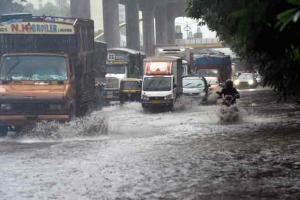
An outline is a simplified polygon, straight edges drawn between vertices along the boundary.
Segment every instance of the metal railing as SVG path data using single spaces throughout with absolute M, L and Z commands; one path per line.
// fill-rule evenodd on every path
M 207 45 L 208 46 L 213 45 L 222 46 L 222 42 L 217 38 L 192 38 L 190 39 L 176 39 L 176 45 L 183 46 L 203 46 Z

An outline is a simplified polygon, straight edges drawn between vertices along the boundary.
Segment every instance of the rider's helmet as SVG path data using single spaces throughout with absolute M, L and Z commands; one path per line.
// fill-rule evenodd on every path
M 233 88 L 233 81 L 229 79 L 225 82 L 226 89 L 227 88 Z

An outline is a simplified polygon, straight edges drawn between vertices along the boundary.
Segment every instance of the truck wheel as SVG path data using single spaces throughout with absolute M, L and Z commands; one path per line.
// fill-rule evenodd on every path
M 0 128 L 0 137 L 3 137 L 7 136 L 8 132 L 8 126 L 1 125 Z

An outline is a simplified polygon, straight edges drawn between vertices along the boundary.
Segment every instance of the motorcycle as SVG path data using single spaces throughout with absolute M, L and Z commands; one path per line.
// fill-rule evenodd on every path
M 240 113 L 238 108 L 236 104 L 236 101 L 237 97 L 234 97 L 230 95 L 226 95 L 225 97 L 224 95 L 222 102 L 220 110 L 220 122 L 223 123 L 231 123 L 238 122 L 240 119 Z

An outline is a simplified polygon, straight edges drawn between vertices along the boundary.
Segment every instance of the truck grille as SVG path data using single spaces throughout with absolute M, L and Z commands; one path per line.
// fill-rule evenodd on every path
M 8 110 L 1 110 L 0 112 L 3 114 L 9 114 L 28 115 L 34 115 L 53 114 L 60 114 L 65 111 L 64 109 L 56 110 L 51 110 L 50 105 L 50 103 L 27 103 L 23 102 L 25 103 L 10 103 L 10 109 Z M 56 105 L 60 105 L 62 104 L 58 104 Z
M 162 97 L 150 97 L 149 99 L 150 101 L 155 100 L 164 100 L 166 98 Z

